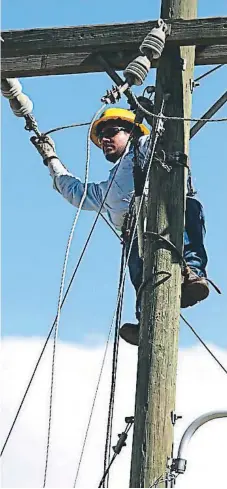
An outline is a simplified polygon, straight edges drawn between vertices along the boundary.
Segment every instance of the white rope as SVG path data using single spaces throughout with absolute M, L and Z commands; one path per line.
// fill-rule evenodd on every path
M 90 155 L 90 136 L 93 122 L 97 117 L 103 110 L 104 106 L 102 106 L 95 114 L 91 122 L 88 133 L 87 138 L 87 152 L 86 157 L 85 176 L 84 191 L 80 203 L 73 221 L 67 244 L 64 260 L 61 278 L 60 288 L 58 301 L 57 314 L 54 331 L 53 346 L 52 359 L 51 376 L 50 395 L 49 412 L 48 431 L 47 436 L 46 455 L 44 477 L 43 487 L 46 487 L 46 483 L 50 446 L 52 420 L 53 402 L 54 382 L 55 366 L 56 352 L 57 340 L 60 317 L 62 300 L 65 278 L 68 259 L 71 245 L 76 225 L 86 197 L 87 193 L 89 173 Z
M 127 271 L 127 267 L 135 235 L 140 214 L 142 208 L 143 202 L 145 195 L 145 190 L 144 190 L 141 199 L 136 218 L 135 226 L 132 234 L 127 256 L 124 267 L 121 286 L 119 287 L 116 304 L 110 327 L 108 334 L 104 353 L 100 371 L 95 391 L 95 395 L 93 401 L 88 423 L 84 439 L 81 453 L 78 465 L 73 487 L 75 488 L 76 486 L 81 466 L 86 444 L 88 436 L 97 396 L 106 359 L 108 347 L 118 307 L 119 303 L 122 293 L 124 285 L 124 281 Z M 153 162 L 153 158 L 157 142 L 159 135 L 156 130 L 155 136 L 153 142 L 152 150 L 148 167 L 145 180 L 144 188 L 146 190 L 146 185 L 149 177 L 150 171 L 151 166 Z M 149 144 L 145 157 L 146 161 L 150 150 Z M 150 142 L 152 137 L 150 133 Z
M 205 118 L 187 118 L 175 116 L 169 116 L 157 114 L 155 114 L 147 110 L 138 102 L 137 98 L 133 92 L 131 94 L 134 101 L 138 108 L 145 114 L 154 117 L 155 119 L 172 120 L 178 120 L 196 122 L 202 121 L 207 122 L 227 122 L 227 117 L 225 118 L 218 118 L 220 119 L 212 118 L 209 119 Z

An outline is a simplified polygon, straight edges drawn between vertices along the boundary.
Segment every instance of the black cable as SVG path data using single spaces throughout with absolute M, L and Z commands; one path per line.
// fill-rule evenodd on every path
M 193 333 L 205 348 L 209 353 L 222 369 L 227 375 L 227 370 L 218 359 L 201 338 L 191 325 L 184 317 L 181 313 L 180 316 L 187 325 L 191 330 Z
M 100 214 L 103 219 L 113 232 L 122 243 L 122 240 L 120 236 L 115 229 L 108 220 L 108 218 L 107 220 L 103 214 Z
M 57 315 L 56 315 L 45 342 L 37 361 L 33 372 L 27 386 L 24 394 L 20 403 L 14 419 L 2 448 L 0 455 L 0 457 L 2 456 L 18 417 L 29 390 L 45 350 L 52 333 L 54 329 L 57 318 Z M 120 159 L 119 165 L 116 168 L 115 172 L 114 172 L 108 188 L 105 195 L 102 203 L 96 216 L 82 251 L 76 266 L 72 275 L 70 281 L 63 298 L 60 308 L 62 309 L 63 306 L 74 279 L 87 247 L 93 232 L 98 220 L 111 187 L 115 177 L 121 161 Z
M 213 72 L 226 65 L 224 64 L 220 64 L 215 67 L 206 72 L 198 77 L 194 80 L 194 83 L 202 79 Z
M 113 415 L 115 398 L 116 380 L 118 358 L 119 344 L 119 331 L 121 320 L 125 279 L 124 275 L 125 265 L 125 245 L 124 243 L 122 250 L 120 273 L 118 290 L 118 294 L 120 294 L 120 296 L 117 308 L 115 324 L 115 329 L 113 349 L 112 367 L 111 382 L 110 396 L 109 403 L 107 424 L 106 435 L 106 439 L 104 455 L 104 474 L 107 468 L 107 464 L 109 465 L 110 461 L 111 445 L 112 435 Z M 107 476 L 107 486 L 108 488 L 109 476 L 109 471 Z M 105 486 L 103 480 L 103 488 Z
M 107 466 L 107 460 L 110 461 L 111 440 L 112 432 L 113 409 L 114 405 L 114 401 L 116 374 L 116 366 L 113 362 L 112 373 L 112 380 L 110 400 L 108 418 L 106 440 L 104 460 L 104 474 Z M 147 150 L 144 160 L 144 167 L 146 167 L 146 176 L 144 180 L 143 186 L 142 195 L 144 195 L 144 191 L 148 176 L 149 178 L 150 168 L 152 164 L 155 150 L 157 142 L 161 134 L 161 126 L 160 121 L 157 121 L 156 126 L 154 133 L 154 138 L 150 138 L 149 144 Z M 138 217 L 133 224 L 133 230 L 130 237 L 130 245 L 128 249 L 125 267 L 124 268 L 124 272 L 120 281 L 119 290 L 122 291 L 124 285 L 125 273 L 125 269 L 127 265 L 129 256 L 131 251 L 131 248 L 134 237 L 138 219 Z M 117 357 L 119 337 L 119 326 L 117 326 L 117 319 L 116 321 L 116 325 L 115 334 L 117 330 L 118 338 L 117 340 L 115 336 L 116 342 L 116 360 L 117 362 Z M 118 309 L 122 299 L 122 295 L 118 295 Z M 161 105 L 161 113 L 164 109 L 165 103 L 164 98 Z M 147 169 L 145 163 L 150 155 L 150 162 Z M 131 134 L 133 139 L 134 133 L 132 128 Z M 138 214 L 141 210 L 141 206 L 139 207 Z M 104 479 L 103 483 L 104 485 L 105 481 Z
M 122 433 L 118 435 L 119 439 L 116 445 L 117 446 L 112 447 L 114 451 L 114 454 L 108 464 L 108 465 L 104 471 L 103 475 L 100 481 L 98 488 L 105 487 L 104 483 L 105 483 L 106 476 L 110 475 L 109 474 L 110 468 L 114 461 L 117 455 L 119 455 L 123 447 L 126 446 L 126 441 L 128 434 L 128 433 L 134 422 L 134 416 L 130 417 L 126 417 L 125 419 L 125 423 L 126 421 L 127 425 L 125 429 Z
M 108 467 L 106 469 L 98 486 L 98 488 L 101 488 L 106 486 L 104 485 L 106 477 L 109 473 L 109 471 L 117 455 L 115 452 L 110 462 L 109 463 Z
M 43 135 L 48 135 L 55 132 L 62 130 L 71 128 L 78 127 L 86 126 L 91 124 L 91 122 L 87 122 L 85 123 L 77 123 L 69 125 L 61 126 L 60 126 L 56 128 L 54 128 L 44 133 Z
M 150 169 L 152 165 L 154 156 L 155 149 L 159 138 L 161 134 L 161 124 L 160 120 L 157 120 L 156 125 L 154 132 L 154 138 L 150 137 L 148 146 L 146 154 L 144 160 L 146 162 L 150 156 L 150 161 L 146 168 L 147 168 L 146 173 L 145 183 L 144 188 L 149 177 Z M 75 479 L 73 487 L 76 487 L 78 477 L 84 451 L 89 429 L 90 424 L 98 388 L 100 381 L 101 375 L 101 371 L 100 373 L 94 399 L 92 405 L 91 413 L 89 417 L 89 420 L 85 435 L 78 465 Z M 132 246 L 133 241 L 135 236 L 135 229 L 130 238 L 130 243 L 127 252 L 127 256 L 124 273 L 124 278 L 126 274 L 126 268 L 128 263 L 128 259 L 131 252 Z M 102 364 L 101 370 L 103 369 L 107 348 L 112 328 L 113 320 L 110 329 L 108 335 L 107 343 Z M 165 104 L 165 100 L 163 99 L 161 106 L 160 114 L 162 114 Z M 141 198 L 140 206 L 138 211 L 140 213 L 144 195 L 144 192 Z M 117 300 L 117 304 L 116 309 L 117 309 L 119 299 L 121 298 L 119 293 Z M 136 218 L 135 227 L 136 228 L 137 223 L 137 219 Z M 115 309 L 114 318 L 117 311 Z
M 110 337 L 111 332 L 114 319 L 113 317 L 113 319 L 108 335 L 105 351 L 100 373 L 94 397 L 87 427 L 86 431 L 79 460 L 76 474 L 73 487 L 76 487 L 76 485 L 83 456 L 87 439 L 88 434 L 92 416 L 93 414 L 94 407 L 97 394 L 100 381 L 101 377 L 102 370 L 104 365 L 105 358 Z M 111 180 L 110 185 L 111 186 L 115 175 L 116 175 L 117 170 L 119 167 L 122 159 L 124 155 L 124 152 L 120 160 L 118 167 L 116 167 L 116 171 L 113 176 Z M 117 308 L 118 306 L 118 302 L 120 298 L 119 294 L 118 293 L 117 304 Z M 127 264 L 126 262 L 125 268 L 126 269 Z M 114 316 L 115 317 L 116 312 L 115 310 Z M 124 271 L 124 276 L 125 274 L 125 270 Z M 105 194 L 105 198 L 106 200 L 106 196 Z
M 3 454 L 6 446 L 13 430 L 18 417 L 28 393 L 36 372 L 45 350 L 54 328 L 57 317 L 56 316 L 46 339 L 43 347 L 37 361 L 33 372 L 26 388 L 18 409 L 7 436 L 2 448 L 0 455 L 0 458 Z M 83 249 L 73 273 L 71 277 L 70 281 L 63 298 L 60 308 L 61 309 L 67 297 L 69 291 L 86 249 L 99 217 L 113 182 L 116 174 L 121 162 L 124 152 L 115 171 L 114 172 L 108 188 L 105 195 L 102 203 L 94 221 L 91 229 Z M 151 156 L 151 161 L 153 158 L 156 145 L 159 135 L 157 128 L 155 131 L 155 136 L 153 142 L 152 147 L 148 146 L 148 152 Z M 156 129 L 158 126 L 159 120 L 157 122 Z M 77 475 L 78 475 L 79 468 L 78 466 Z M 81 461 L 80 459 L 79 464 L 80 466 Z M 162 110 L 163 108 L 163 102 L 162 104 Z
M 118 294 L 119 298 L 117 308 L 115 324 L 115 333 L 113 349 L 112 370 L 111 381 L 110 398 L 109 403 L 107 424 L 106 437 L 105 449 L 104 454 L 104 473 L 107 477 L 107 485 L 105 486 L 106 477 L 103 477 L 102 487 L 108 487 L 109 479 L 109 470 L 106 469 L 110 466 L 111 446 L 112 434 L 113 416 L 115 397 L 116 382 L 117 364 L 118 360 L 119 340 L 119 330 L 121 321 L 122 305 L 124 289 L 125 279 L 125 274 L 124 272 L 126 267 L 125 260 L 125 253 L 126 249 L 125 244 L 122 251 L 121 268 L 119 281 Z M 137 148 L 135 133 L 135 123 L 137 118 L 137 114 L 130 135 L 132 139 L 134 148 Z M 138 151 L 134 150 L 134 165 L 138 164 L 137 163 L 137 152 Z M 133 232 L 131 229 L 131 239 L 133 234 L 135 230 L 135 221 L 133 224 Z M 135 191 L 136 193 L 135 179 L 134 175 L 134 183 Z M 141 196 L 143 192 L 143 188 L 141 186 Z M 143 186 L 146 184 L 143 182 Z

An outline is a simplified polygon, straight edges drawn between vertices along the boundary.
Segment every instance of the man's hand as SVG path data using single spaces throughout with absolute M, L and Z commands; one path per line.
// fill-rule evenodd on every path
M 36 148 L 41 156 L 42 156 L 44 164 L 47 166 L 48 162 L 47 159 L 50 158 L 58 158 L 56 153 L 55 150 L 55 145 L 53 140 L 47 135 L 41 135 L 41 137 L 33 136 L 29 139 Z

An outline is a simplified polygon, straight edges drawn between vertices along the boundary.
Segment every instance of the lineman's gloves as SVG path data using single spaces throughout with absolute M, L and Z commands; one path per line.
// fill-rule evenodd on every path
M 53 140 L 47 135 L 41 135 L 41 137 L 33 136 L 29 139 L 36 148 L 43 159 L 44 164 L 47 166 L 48 162 L 47 159 L 52 158 L 58 158 L 58 157 L 55 151 L 55 145 Z

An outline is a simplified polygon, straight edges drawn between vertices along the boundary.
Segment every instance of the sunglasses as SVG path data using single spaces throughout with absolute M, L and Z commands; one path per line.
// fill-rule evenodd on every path
M 104 130 L 100 132 L 98 136 L 98 140 L 100 144 L 101 143 L 103 138 L 108 138 L 113 137 L 121 131 L 125 131 L 127 130 L 123 127 L 109 127 L 111 128 L 102 129 Z

